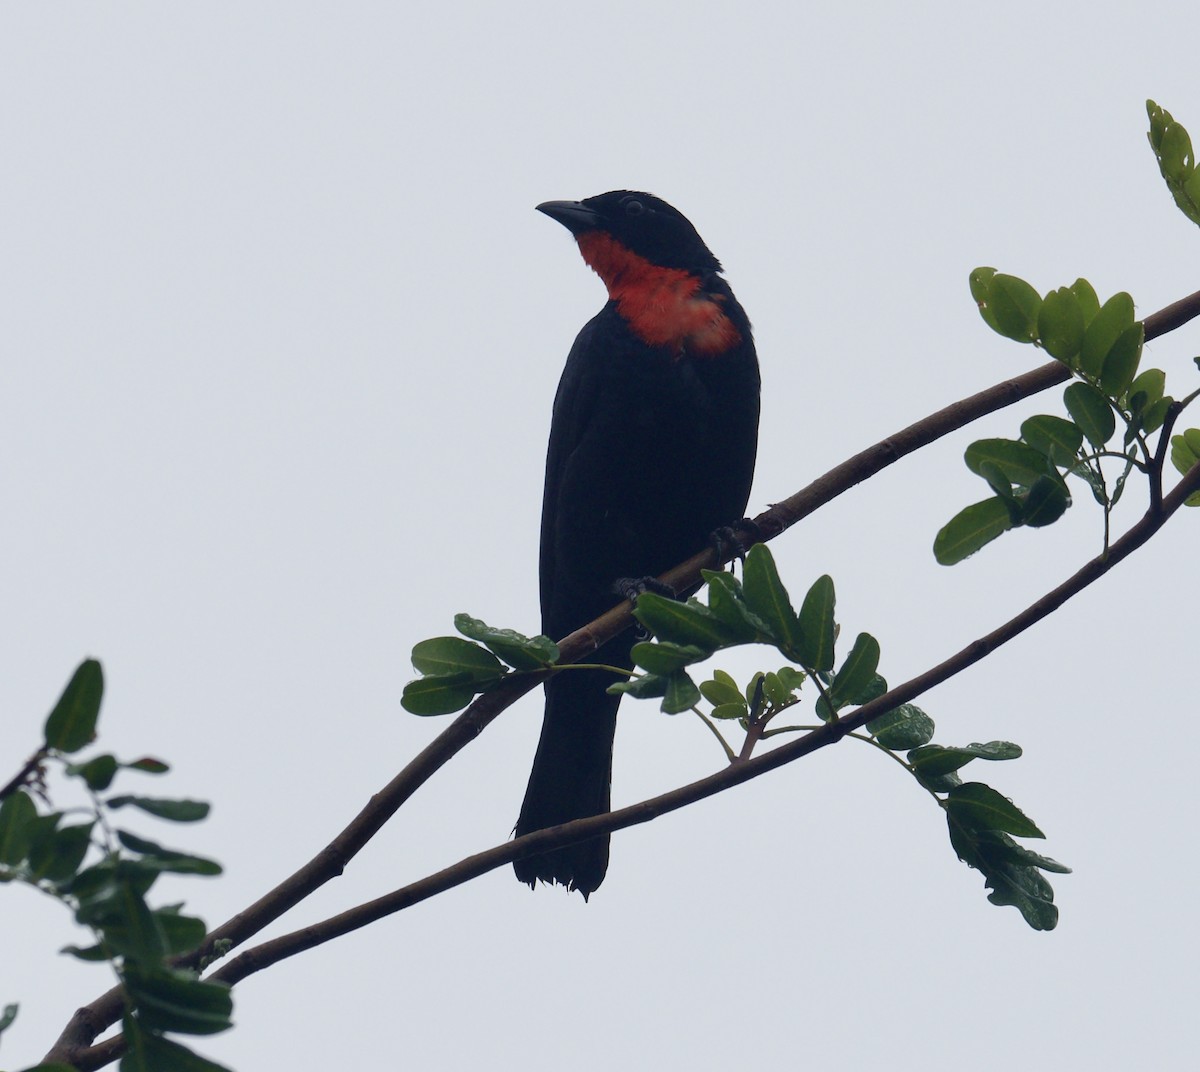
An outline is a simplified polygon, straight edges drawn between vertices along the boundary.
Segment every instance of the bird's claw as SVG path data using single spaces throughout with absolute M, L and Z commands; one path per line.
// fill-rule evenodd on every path
M 634 578 L 630 577 L 618 578 L 613 585 L 613 592 L 635 605 L 639 596 L 648 592 L 672 599 L 676 598 L 677 593 L 671 586 L 653 577 L 646 576 Z
M 736 560 L 744 565 L 747 547 L 741 536 L 741 532 L 747 532 L 751 537 L 749 545 L 762 541 L 762 530 L 751 518 L 744 518 L 735 526 L 721 526 L 711 533 L 709 542 L 717 557 L 718 563 L 723 565 L 727 561 Z

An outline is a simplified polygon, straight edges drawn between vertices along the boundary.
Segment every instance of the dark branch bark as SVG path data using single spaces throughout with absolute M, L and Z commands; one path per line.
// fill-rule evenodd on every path
M 369 802 L 337 838 L 301 869 L 211 933 L 198 951 L 181 962 L 192 965 L 209 956 L 219 940 L 238 946 L 335 876 L 428 778 L 484 730 L 501 712 L 541 682 L 539 675 L 522 675 L 479 697 Z M 648 820 L 745 780 L 830 743 L 877 714 L 907 700 L 893 698 L 908 686 L 902 686 L 835 724 L 675 792 L 682 795 L 668 807 L 659 804 L 674 793 L 620 811 L 536 833 L 472 857 L 455 866 L 335 919 L 367 911 L 391 898 L 408 899 L 404 904 L 377 912 L 375 919 L 522 856 Z M 903 429 L 847 460 L 793 495 L 753 518 L 764 543 L 833 499 L 908 454 L 976 420 L 1069 379 L 1069 369 L 1053 361 L 951 405 Z M 44 1060 L 70 1062 L 82 1070 L 102 1067 L 121 1053 L 120 1037 L 90 1046 L 98 1034 L 121 1017 L 121 988 L 114 988 L 76 1012 Z M 562 663 L 579 662 L 631 624 L 630 606 L 622 603 L 560 642 Z M 1147 341 L 1200 316 L 1200 291 L 1144 319 Z M 709 549 L 663 575 L 661 579 L 680 592 L 700 582 L 700 570 L 720 565 Z M 292 936 L 287 936 L 245 953 L 213 976 L 220 977 L 237 963 Z M 1108 569 L 1118 548 L 1148 524 L 1146 518 L 1110 549 Z M 1174 493 L 1164 500 L 1158 527 L 1173 511 Z M 993 650 L 988 648 L 952 671 L 956 673 Z M 688 794 L 710 783 L 716 787 L 694 796 Z M 361 927 L 369 918 L 335 933 Z

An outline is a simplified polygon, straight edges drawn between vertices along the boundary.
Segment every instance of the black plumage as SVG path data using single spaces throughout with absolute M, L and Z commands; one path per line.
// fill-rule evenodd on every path
M 617 579 L 655 577 L 704 547 L 714 530 L 742 519 L 753 475 L 759 408 L 759 374 L 749 321 L 720 272 L 720 266 L 683 215 L 650 194 L 618 191 L 580 202 L 552 202 L 539 208 L 571 229 L 585 258 L 606 282 L 611 300 L 581 331 L 570 351 L 555 400 L 547 458 L 541 534 L 540 585 L 543 632 L 558 640 L 615 605 Z M 609 810 L 613 736 L 619 698 L 605 693 L 617 676 L 599 671 L 563 671 L 547 681 L 543 729 L 516 831 L 517 835 Z M 520 880 L 558 882 L 589 895 L 603 880 L 609 859 L 607 835 L 516 862 Z M 629 629 L 587 660 L 629 668 L 634 632 Z

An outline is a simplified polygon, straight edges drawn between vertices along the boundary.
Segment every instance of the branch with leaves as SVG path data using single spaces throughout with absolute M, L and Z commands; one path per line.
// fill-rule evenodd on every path
M 833 579 L 817 578 L 796 610 L 765 546 L 750 549 L 741 580 L 721 571 L 713 551 L 698 554 L 661 578 L 678 592 L 707 584 L 707 602 L 643 596 L 635 612 L 623 603 L 557 644 L 458 616 L 459 637 L 422 642 L 413 654 L 421 678 L 406 689 L 405 705 L 425 715 L 467 709 L 380 792 L 327 848 L 273 890 L 199 941 L 198 921 L 175 924 L 170 908 L 151 909 L 144 901 L 155 873 L 214 865 L 115 828 L 108 812 L 150 798 L 100 797 L 123 766 L 111 755 L 73 764 L 65 757 L 84 745 L 47 723 L 45 743 L 0 792 L 0 876 L 31 882 L 86 916 L 91 881 L 102 901 L 115 890 L 134 890 L 132 916 L 95 908 L 96 951 L 117 970 L 118 985 L 74 1015 L 46 1060 L 64 1067 L 99 1068 L 124 1053 L 122 1068 L 160 1068 L 168 1055 L 195 1068 L 217 1068 L 165 1036 L 228 1025 L 228 986 L 264 968 L 524 856 L 649 821 L 849 737 L 901 764 L 943 811 L 954 851 L 984 875 L 993 903 L 1016 905 L 1030 926 L 1048 930 L 1058 919 L 1045 873 L 1067 870 L 1014 840 L 1042 836 L 1038 827 L 1001 794 L 958 773 L 970 763 L 1015 760 L 1021 749 L 1005 740 L 950 747 L 933 743 L 933 720 L 911 702 L 932 686 L 962 671 L 1046 616 L 1149 540 L 1184 505 L 1200 501 L 1200 429 L 1171 433 L 1196 392 L 1168 395 L 1162 370 L 1140 370 L 1142 344 L 1200 316 L 1200 292 L 1138 322 L 1126 293 L 1101 303 L 1085 280 L 1043 294 L 1014 276 L 979 268 L 970 280 L 983 319 L 999 333 L 1045 350 L 1054 361 L 945 408 L 863 451 L 757 517 L 745 541 L 768 540 L 898 459 L 981 417 L 1071 379 L 1064 395 L 1065 416 L 1042 414 L 1024 420 L 1017 440 L 981 440 L 967 450 L 966 464 L 989 485 L 989 498 L 962 511 L 939 533 L 934 550 L 943 562 L 957 562 L 1012 527 L 1052 524 L 1071 504 L 1068 479 L 1082 481 L 1103 509 L 1102 553 L 1019 615 L 918 676 L 890 689 L 879 673 L 880 645 L 863 632 L 840 654 Z M 335 877 L 418 788 L 522 695 L 631 625 L 634 614 L 652 638 L 635 647 L 636 675 L 613 688 L 658 699 L 665 712 L 693 711 L 719 742 L 727 763 L 713 774 L 650 800 L 505 842 L 364 905 L 240 953 L 201 980 L 198 973 Z M 1199 187 L 1188 132 L 1151 102 L 1150 142 L 1176 204 L 1196 223 Z M 89 788 L 95 814 L 86 836 L 50 820 L 44 772 L 54 765 Z M 771 644 L 786 662 L 740 683 L 718 669 L 697 684 L 691 672 L 718 652 L 745 644 Z M 1148 481 L 1150 506 L 1139 521 L 1115 539 L 1110 520 L 1133 474 Z M 1185 475 L 1173 489 L 1163 487 L 1167 459 Z M 97 1034 L 120 1019 L 125 1033 L 93 1045 Z
M 166 821 L 185 823 L 203 820 L 210 810 L 205 802 L 122 793 L 105 796 L 122 770 L 160 776 L 170 769 L 162 761 L 146 757 L 125 764 L 106 752 L 77 763 L 69 759 L 94 741 L 104 687 L 101 664 L 92 658 L 80 664 L 45 721 L 42 744 L 13 780 L 0 790 L 0 882 L 25 885 L 59 902 L 95 937 L 90 946 L 67 945 L 62 951 L 84 962 L 107 964 L 117 978 L 125 1072 L 183 1067 L 202 1072 L 222 1072 L 222 1068 L 166 1035 L 208 1035 L 231 1027 L 232 997 L 228 984 L 199 978 L 199 972 L 178 967 L 171 959 L 198 947 L 208 930 L 203 920 L 183 913 L 179 904 L 151 908 L 146 897 L 161 874 L 212 876 L 222 873 L 217 862 L 163 846 L 118 825 L 113 814 L 127 808 Z M 54 808 L 49 781 L 53 772 L 66 788 L 82 788 L 88 804 L 81 808 Z M 0 1033 L 14 1021 L 19 1008 L 14 1002 L 0 1014 Z M 68 1062 L 49 1056 L 41 1070 L 71 1070 Z M 63 823 L 72 813 L 86 812 L 87 821 Z

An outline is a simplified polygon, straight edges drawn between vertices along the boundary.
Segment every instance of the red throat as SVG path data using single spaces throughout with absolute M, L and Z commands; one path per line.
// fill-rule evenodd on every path
M 740 333 L 721 307 L 724 297 L 703 291 L 699 279 L 686 270 L 660 267 L 634 253 L 611 236 L 597 230 L 579 235 L 577 241 L 584 259 L 604 281 L 611 299 L 617 302 L 619 312 L 636 335 L 649 345 L 671 347 L 679 353 L 686 352 L 704 356 L 713 356 L 724 352 L 741 341 Z

